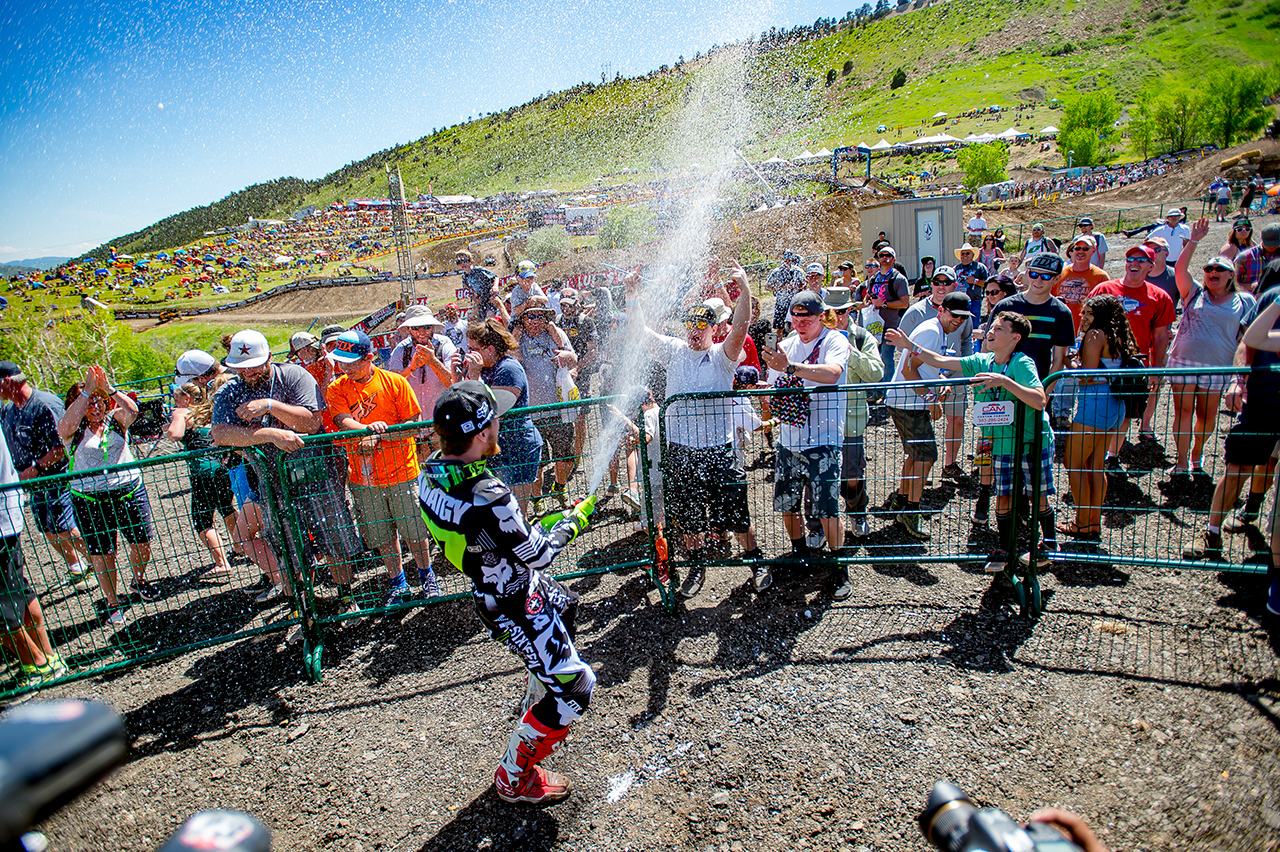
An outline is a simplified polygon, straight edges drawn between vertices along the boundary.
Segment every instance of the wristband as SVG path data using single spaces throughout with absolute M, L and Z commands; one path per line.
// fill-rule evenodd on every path
M 268 398 L 268 402 L 267 411 L 269 414 L 272 410 L 273 406 L 273 400 Z

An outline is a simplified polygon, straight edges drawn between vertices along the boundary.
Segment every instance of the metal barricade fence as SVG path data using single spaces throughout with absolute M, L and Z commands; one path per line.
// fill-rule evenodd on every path
M 253 600 L 263 589 L 257 564 L 234 556 L 230 530 L 218 519 L 231 495 L 193 472 L 219 470 L 228 450 L 205 453 L 180 453 L 104 468 L 31 479 L 0 490 L 23 492 L 24 528 L 19 541 L 25 576 L 40 608 L 50 648 L 68 664 L 67 678 L 87 677 L 255 634 L 288 629 L 299 621 L 291 608 L 261 610 Z M 68 512 L 91 551 L 108 552 L 114 540 L 115 557 L 72 556 L 88 568 L 83 576 L 72 576 L 57 543 L 41 532 L 34 517 L 37 510 L 44 515 Z M 5 671 L 0 676 L 0 698 L 27 691 L 22 684 L 23 673 L 10 635 L 0 649 Z M 199 537 L 190 503 L 196 498 L 206 516 L 199 519 L 217 529 L 230 569 L 218 573 L 210 547 Z M 91 491 L 82 480 L 107 471 L 115 478 L 111 492 Z M 266 476 L 260 478 L 259 491 L 265 504 L 274 504 L 274 489 Z M 259 470 L 264 470 L 257 448 L 242 451 Z M 19 591 L 11 601 L 21 618 L 27 602 Z

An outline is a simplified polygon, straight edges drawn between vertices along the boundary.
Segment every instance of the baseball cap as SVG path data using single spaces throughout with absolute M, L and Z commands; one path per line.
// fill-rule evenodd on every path
M 323 327 L 320 333 L 320 339 L 322 344 L 327 344 L 339 335 L 343 333 L 347 330 L 344 326 L 337 324 L 333 324 Z
M 1028 270 L 1034 269 L 1038 271 L 1050 273 L 1056 275 L 1062 271 L 1064 264 L 1062 257 L 1053 253 L 1043 252 L 1045 253 L 1039 253 L 1030 258 L 1027 265 Z
M 954 283 L 957 279 L 953 267 L 944 265 L 936 268 L 933 275 L 934 279 L 941 277 L 945 278 Z
M 175 382 L 180 385 L 187 383 L 193 379 L 204 375 L 216 365 L 217 361 L 210 353 L 202 350 L 189 350 L 182 353 L 177 359 L 175 368 L 176 376 Z
M 443 329 L 443 323 L 436 318 L 428 306 L 424 305 L 415 305 L 406 309 L 399 327 L 404 328 L 431 326 L 439 326 Z
M 684 322 L 697 321 L 703 321 L 713 325 L 717 323 L 714 310 L 710 307 L 704 304 L 697 304 L 689 307 L 685 313 Z
M 1086 225 L 1092 226 L 1094 224 L 1092 218 L 1087 216 L 1080 218 L 1078 224 L 1083 226 Z
M 1032 231 L 1037 231 L 1035 230 L 1044 231 L 1044 225 L 1039 222 L 1032 224 Z
M 970 308 L 970 302 L 966 294 L 955 292 L 945 295 L 940 306 L 946 310 L 957 316 L 971 316 Z
M 1235 267 L 1232 261 L 1224 256 L 1217 255 L 1210 258 L 1204 265 L 1203 269 L 1216 268 L 1226 270 L 1234 273 Z
M 731 312 L 727 305 L 721 299 L 713 297 L 704 301 L 703 305 L 711 309 L 715 316 L 715 322 L 718 324 L 727 321 L 731 315 Z
M 1152 236 L 1144 239 L 1144 244 L 1152 246 L 1165 251 L 1169 251 L 1169 246 L 1167 241 L 1165 238 L 1158 236 Z
M 817 315 L 822 313 L 822 303 L 818 294 L 806 289 L 792 297 L 789 308 L 789 312 L 793 312 L 798 308 L 812 315 Z
M 464 380 L 455 383 L 444 390 L 436 402 L 433 411 L 434 428 L 441 436 L 459 438 L 477 434 L 496 418 L 510 409 L 516 403 L 516 396 L 508 391 L 494 390 L 478 380 Z
M 1125 259 L 1136 256 L 1140 256 L 1144 259 L 1150 262 L 1154 262 L 1154 251 L 1148 246 L 1144 244 L 1132 247 L 1125 252 Z
M 794 259 L 798 260 L 800 256 L 799 252 L 793 249 L 785 249 L 780 256 L 783 259 Z
M 524 260 L 519 262 L 517 269 L 517 273 L 520 278 L 528 278 L 536 276 L 536 266 L 531 260 Z
M 309 346 L 314 346 L 319 344 L 319 339 L 314 335 L 306 331 L 299 331 L 292 335 L 289 342 L 290 353 Z
M 880 247 L 875 253 L 878 255 L 884 253 L 890 254 L 892 256 L 896 259 L 896 250 L 891 246 L 886 245 Z
M 26 377 L 22 370 L 16 363 L 9 361 L 0 361 L 0 379 L 17 381 L 21 382 L 26 380 Z
M 266 363 L 270 357 L 269 345 L 265 337 L 260 332 L 250 329 L 245 329 L 233 335 L 226 361 L 227 366 L 235 369 L 256 367 Z M 192 376 L 203 375 L 212 365 L 212 356 L 209 356 L 210 366 Z
M 1097 246 L 1097 240 L 1092 236 L 1083 234 L 1074 238 L 1069 247 L 1074 248 L 1082 243 L 1091 250 L 1095 250 Z
M 814 262 L 807 265 L 805 269 L 806 274 L 825 274 L 825 269 L 821 263 Z
M 851 262 L 846 260 L 839 265 L 837 269 L 844 270 L 848 269 L 850 270 L 855 269 L 855 265 Z
M 1264 247 L 1271 248 L 1275 248 L 1280 247 L 1280 222 L 1274 222 L 1262 228 L 1261 239 L 1261 243 Z
M 372 342 L 365 332 L 358 330 L 348 330 L 336 338 L 336 346 L 330 356 L 336 361 L 344 363 L 354 363 L 372 354 Z

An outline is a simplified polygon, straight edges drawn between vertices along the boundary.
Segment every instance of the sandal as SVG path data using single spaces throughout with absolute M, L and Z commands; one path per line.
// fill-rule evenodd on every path
M 1077 537 L 1082 535 L 1078 525 L 1074 520 L 1058 522 L 1055 526 L 1056 531 L 1065 535 L 1073 537 Z

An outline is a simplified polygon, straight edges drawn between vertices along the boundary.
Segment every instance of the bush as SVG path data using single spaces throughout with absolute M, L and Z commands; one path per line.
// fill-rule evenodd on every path
M 907 75 L 905 71 L 901 66 L 894 73 L 891 80 L 890 85 L 891 90 L 895 90 L 904 86 L 907 81 Z
M 540 264 L 568 257 L 571 247 L 571 238 L 567 231 L 561 225 L 551 225 L 539 229 L 533 232 L 527 240 L 527 253 L 534 262 Z
M 656 230 L 653 213 L 646 207 L 634 206 L 618 206 L 609 211 L 599 229 L 598 245 L 601 249 L 635 247 L 650 241 L 656 237 Z

